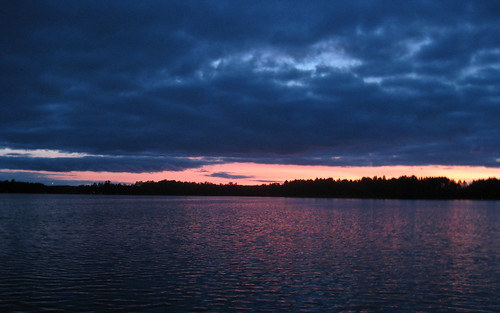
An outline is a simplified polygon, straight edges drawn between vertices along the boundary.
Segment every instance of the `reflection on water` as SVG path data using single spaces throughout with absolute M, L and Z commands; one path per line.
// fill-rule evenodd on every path
M 73 311 L 161 312 L 172 311 L 232 311 L 394 312 L 500 312 L 500 202 L 462 201 L 425 201 L 259 198 L 142 197 L 63 196 L 45 195 L 0 195 L 0 310 L 31 312 L 46 310 Z

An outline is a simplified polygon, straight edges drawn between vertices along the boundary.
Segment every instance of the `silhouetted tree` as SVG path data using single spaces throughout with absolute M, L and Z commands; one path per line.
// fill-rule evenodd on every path
M 469 184 L 462 182 L 456 182 L 445 177 L 438 177 L 418 178 L 414 176 L 402 176 L 398 178 L 387 179 L 376 176 L 372 178 L 367 177 L 357 180 L 335 180 L 331 178 L 323 179 L 286 181 L 282 184 L 276 183 L 249 186 L 239 185 L 235 183 L 223 184 L 184 182 L 172 180 L 150 181 L 144 182 L 140 181 L 130 185 L 120 184 L 114 184 L 109 181 L 89 185 L 71 186 L 47 186 L 37 183 L 18 182 L 14 180 L 0 182 L 0 193 L 62 193 L 85 194 L 150 195 L 171 195 L 258 196 L 313 197 L 373 198 L 416 199 L 500 199 L 500 181 L 495 178 L 475 181 Z

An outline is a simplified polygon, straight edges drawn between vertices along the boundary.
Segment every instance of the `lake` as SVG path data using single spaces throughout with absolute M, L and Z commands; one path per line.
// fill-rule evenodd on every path
M 298 312 L 500 312 L 500 201 L 429 201 L 223 197 L 156 197 L 0 194 L 0 312 L 62 311 L 67 312 Z

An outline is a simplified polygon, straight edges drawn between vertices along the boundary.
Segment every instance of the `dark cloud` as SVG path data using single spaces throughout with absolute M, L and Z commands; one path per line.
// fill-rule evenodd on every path
M 210 174 L 204 176 L 210 177 L 213 177 L 231 179 L 245 179 L 254 178 L 254 176 L 241 175 L 233 174 L 226 172 L 217 172 Z
M 43 157 L 17 156 L 0 156 L 0 160 L 3 169 L 16 170 L 45 171 L 59 172 L 76 171 L 117 172 L 141 173 L 146 172 L 169 171 L 180 171 L 191 168 L 198 168 L 205 165 L 216 164 L 221 162 L 210 158 L 205 158 L 171 157 L 149 156 L 98 156 L 64 157 L 51 158 Z
M 78 170 L 148 172 L 199 167 L 215 160 L 291 164 L 355 165 L 420 165 L 431 164 L 500 166 L 500 98 L 497 93 L 500 80 L 499 6 L 492 1 L 416 1 L 403 5 L 390 1 L 323 1 L 311 5 L 303 2 L 267 1 L 258 5 L 235 1 L 150 1 L 146 3 L 87 1 L 79 3 L 47 1 L 4 4 L 0 18 L 3 24 L 0 33 L 0 148 L 23 149 L 47 149 L 101 155 L 105 157 L 57 158 L 1 157 L 0 168 L 59 171 Z

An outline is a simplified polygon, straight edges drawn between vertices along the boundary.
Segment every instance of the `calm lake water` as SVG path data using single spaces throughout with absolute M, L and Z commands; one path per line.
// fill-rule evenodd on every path
M 500 202 L 474 201 L 426 201 L 209 197 L 154 197 L 0 194 L 0 312 L 64 311 L 69 312 L 186 312 L 192 311 L 229 312 L 251 311 L 265 312 L 500 312 Z

